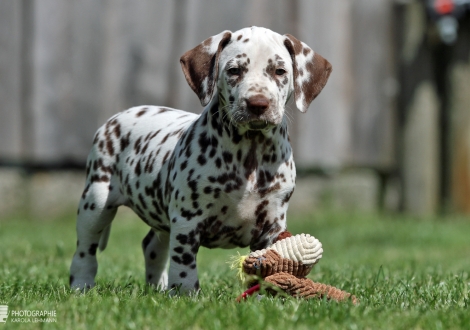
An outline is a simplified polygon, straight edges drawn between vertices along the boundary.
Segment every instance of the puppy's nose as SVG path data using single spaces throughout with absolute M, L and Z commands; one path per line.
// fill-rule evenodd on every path
M 267 111 L 269 107 L 269 99 L 262 95 L 258 94 L 253 96 L 248 99 L 246 99 L 247 110 L 253 114 L 258 116 L 261 115 Z

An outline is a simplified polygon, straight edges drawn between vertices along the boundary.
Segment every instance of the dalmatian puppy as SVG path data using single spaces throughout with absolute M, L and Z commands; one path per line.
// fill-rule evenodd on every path
M 205 110 L 199 115 L 165 107 L 147 106 L 135 107 L 113 116 L 97 131 L 87 163 L 86 185 L 79 204 L 77 222 L 77 246 L 70 269 L 70 284 L 72 288 L 81 289 L 94 287 L 97 270 L 96 252 L 106 247 L 112 221 L 119 206 L 129 206 L 151 229 L 141 243 L 145 258 L 146 282 L 162 289 L 173 288 L 182 293 L 190 293 L 199 290 L 196 259 L 199 247 L 216 248 L 248 247 L 252 250 L 261 249 L 273 243 L 274 238 L 286 228 L 286 211 L 295 186 L 296 172 L 288 136 L 285 109 L 286 104 L 292 95 L 299 110 L 304 113 L 325 85 L 332 69 L 330 63 L 292 35 L 280 35 L 266 28 L 250 27 L 235 32 L 225 31 L 206 40 L 182 56 L 180 60 L 187 82 L 199 98 Z

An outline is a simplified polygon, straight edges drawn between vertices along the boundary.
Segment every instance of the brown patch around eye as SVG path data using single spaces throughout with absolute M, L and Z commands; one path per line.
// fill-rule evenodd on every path
M 226 78 L 227 84 L 232 87 L 234 87 L 240 82 L 244 75 L 245 73 L 249 71 L 248 66 L 248 61 L 246 62 L 236 61 L 237 65 L 237 67 L 239 70 L 237 74 L 235 75 L 227 75 Z M 234 62 L 229 62 L 226 67 L 233 66 Z M 237 55 L 236 58 L 239 58 L 243 55 Z
M 265 70 L 266 70 L 266 72 L 269 76 L 274 77 L 276 68 L 274 64 L 273 64 L 271 59 L 269 59 L 268 62 L 268 64 Z
M 278 88 L 281 88 L 282 87 L 280 79 L 283 76 L 278 74 L 277 75 L 278 68 L 278 64 L 275 64 L 272 59 L 268 59 L 268 64 L 265 70 L 265 75 L 269 77 L 270 79 L 275 81 Z M 282 69 L 284 72 L 286 71 Z
M 243 75 L 245 73 L 248 72 L 248 63 L 246 62 L 242 63 L 239 66 Z
M 245 43 L 249 41 L 249 38 L 248 38 L 243 41 Z
M 239 35 L 237 39 L 238 42 L 242 37 L 242 35 Z

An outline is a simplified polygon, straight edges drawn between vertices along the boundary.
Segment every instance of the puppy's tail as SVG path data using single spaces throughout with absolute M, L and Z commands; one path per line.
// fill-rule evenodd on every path
M 108 243 L 109 237 L 110 236 L 111 224 L 110 224 L 106 227 L 105 227 L 101 235 L 99 242 L 99 249 L 100 251 L 104 251 Z

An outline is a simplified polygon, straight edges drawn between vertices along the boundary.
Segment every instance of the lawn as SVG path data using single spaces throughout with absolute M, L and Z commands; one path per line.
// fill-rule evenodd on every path
M 360 300 L 360 305 L 322 300 L 302 300 L 266 297 L 260 300 L 255 297 L 239 304 L 234 300 L 243 290 L 227 262 L 238 250 L 201 250 L 198 261 L 202 292 L 196 297 L 170 297 L 147 288 L 144 283 L 143 257 L 139 245 L 147 230 L 146 226 L 127 212 L 120 214 L 114 223 L 108 248 L 98 256 L 100 264 L 96 287 L 84 295 L 70 291 L 68 287 L 68 268 L 75 245 L 74 216 L 68 216 L 45 222 L 37 222 L 19 217 L 0 220 L 0 305 L 7 304 L 10 310 L 55 310 L 57 322 L 48 324 L 34 323 L 12 323 L 10 319 L 0 327 L 6 329 L 58 328 L 63 329 L 313 329 L 470 329 L 470 218 L 454 216 L 435 218 L 416 218 L 398 215 L 362 214 L 329 212 L 290 214 L 288 221 L 290 231 L 310 233 L 321 240 L 324 250 L 323 259 L 314 268 L 309 277 L 315 281 L 330 284 L 355 294 Z M 246 249 L 239 249 L 240 254 L 248 253 Z

